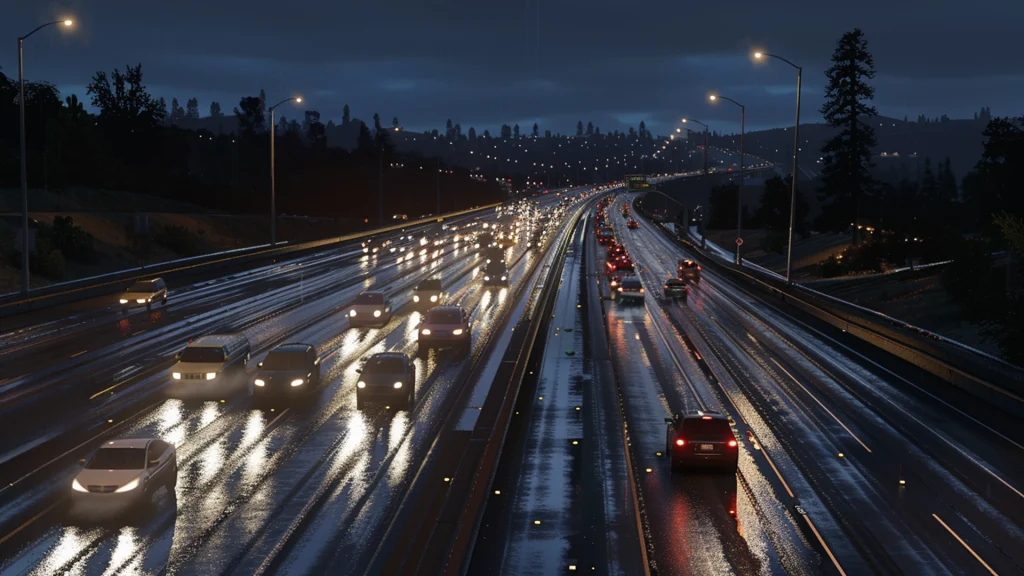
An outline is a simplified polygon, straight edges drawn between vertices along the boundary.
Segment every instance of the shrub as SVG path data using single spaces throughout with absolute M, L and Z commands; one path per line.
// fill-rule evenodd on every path
M 55 215 L 52 227 L 47 230 L 41 231 L 45 237 L 51 241 L 53 246 L 62 253 L 63 257 L 76 262 L 85 263 L 92 263 L 96 261 L 97 257 L 94 245 L 94 237 L 79 226 L 75 225 L 71 216 L 63 217 Z
M 65 277 L 65 260 L 60 250 L 53 246 L 50 240 L 46 238 L 37 238 L 35 251 L 30 255 L 29 262 L 30 271 L 53 281 L 62 281 Z M 21 255 L 20 250 L 13 250 L 9 256 L 10 265 L 17 269 L 21 269 Z
M 157 243 L 178 254 L 187 257 L 200 255 L 203 252 L 201 243 L 197 236 L 190 231 L 187 227 L 180 225 L 167 225 L 154 239 Z

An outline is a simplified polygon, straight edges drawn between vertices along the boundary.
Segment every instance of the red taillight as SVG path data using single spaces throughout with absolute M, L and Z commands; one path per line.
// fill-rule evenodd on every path
M 735 448 L 737 445 L 737 441 L 735 440 L 731 440 L 728 442 L 728 446 L 732 448 Z
M 702 416 L 702 420 L 712 420 L 713 418 L 712 416 L 704 415 L 706 416 Z
M 697 269 L 699 271 L 703 270 L 702 269 L 698 264 Z
M 679 446 L 684 446 L 685 444 L 685 440 L 681 438 L 677 438 L 679 439 L 676 439 L 676 445 Z

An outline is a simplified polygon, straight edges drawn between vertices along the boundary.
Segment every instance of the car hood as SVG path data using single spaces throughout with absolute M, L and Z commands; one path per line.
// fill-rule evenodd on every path
M 134 300 L 141 299 L 148 299 L 154 297 L 156 293 L 154 292 L 126 292 L 121 294 L 120 299 Z
M 307 370 L 292 369 L 290 370 L 261 370 L 256 374 L 255 378 L 259 379 L 268 380 L 285 379 L 306 378 L 310 376 L 311 372 Z
M 359 375 L 359 380 L 367 383 L 367 385 L 391 385 L 395 382 L 406 380 L 404 374 L 398 373 L 384 373 L 366 374 L 364 373 Z
M 194 363 L 178 362 L 171 368 L 170 372 L 187 373 L 201 373 L 218 372 L 224 368 L 223 363 Z
M 432 332 L 437 331 L 452 331 L 460 328 L 465 330 L 467 328 L 462 324 L 458 323 L 454 324 L 439 324 L 424 323 L 418 328 L 422 332 L 423 329 L 430 329 Z
M 355 304 L 349 307 L 351 308 L 349 309 L 357 311 L 357 313 L 365 312 L 369 312 L 371 313 L 376 310 L 383 310 L 388 306 L 385 304 Z
M 113 485 L 122 486 L 143 474 L 144 470 L 118 470 L 96 469 L 82 469 L 76 478 L 83 487 L 90 485 Z

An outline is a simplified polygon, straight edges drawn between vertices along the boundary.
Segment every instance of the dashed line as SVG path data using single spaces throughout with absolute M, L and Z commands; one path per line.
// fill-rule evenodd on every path
M 808 525 L 827 554 L 840 575 L 845 576 L 847 575 L 832 552 L 818 531 L 808 515 L 804 512 L 803 517 Z
M 998 576 L 998 574 L 949 526 L 936 514 L 931 515 L 970 553 L 988 572 L 994 576 Z
M 85 350 L 81 351 L 71 355 L 70 358 L 74 358 L 82 355 L 89 351 L 88 350 Z
M 0 538 L 0 544 L 2 544 L 29 526 L 51 510 L 59 503 L 53 503 L 38 514 L 29 519 L 6 535 Z
M 145 332 L 146 332 L 146 329 L 142 329 L 144 330 L 141 330 L 131 334 L 131 336 L 136 336 Z

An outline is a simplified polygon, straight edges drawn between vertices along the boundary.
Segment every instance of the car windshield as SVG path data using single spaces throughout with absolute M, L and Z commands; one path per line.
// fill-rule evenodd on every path
M 224 353 L 222 348 L 216 347 L 190 346 L 185 349 L 180 358 L 180 362 L 197 363 L 219 363 L 224 361 Z
M 141 470 L 145 469 L 145 460 L 146 452 L 144 448 L 100 448 L 93 456 L 85 466 L 86 469 L 129 470 Z
M 439 291 L 443 288 L 440 279 L 430 279 L 422 282 L 417 286 L 416 290 L 421 291 Z
M 268 370 L 302 370 L 307 368 L 306 353 L 303 351 L 287 351 L 275 350 L 270 353 L 263 362 L 262 368 Z
M 384 298 L 383 294 L 377 293 L 364 293 L 356 297 L 355 304 L 360 305 L 382 305 L 384 302 Z
M 457 324 L 461 322 L 461 312 L 456 310 L 439 310 L 435 309 L 428 312 L 426 322 L 434 324 Z
M 405 362 L 400 358 L 392 358 L 371 358 L 366 364 L 364 368 L 364 373 L 368 373 L 372 374 L 379 373 L 390 374 L 404 371 Z
M 701 418 L 685 418 L 683 424 L 683 434 L 691 438 L 698 439 L 720 439 L 732 437 L 732 431 L 727 420 L 716 418 L 706 420 Z
M 140 281 L 134 283 L 128 290 L 128 292 L 143 292 L 143 293 L 155 291 L 155 283 L 152 281 Z

